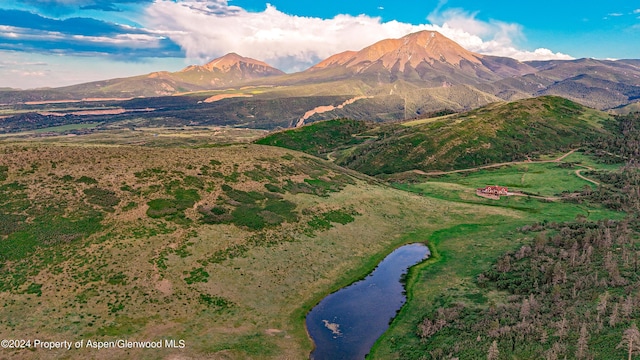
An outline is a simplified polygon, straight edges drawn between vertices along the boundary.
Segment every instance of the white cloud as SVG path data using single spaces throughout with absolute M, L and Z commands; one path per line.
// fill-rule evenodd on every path
M 160 38 L 154 36 L 143 34 L 119 34 L 111 37 L 103 36 L 97 36 L 75 35 L 70 36 L 70 39 L 86 42 L 104 45 L 113 45 L 134 47 L 141 48 L 158 48 Z
M 5 67 L 12 66 L 10 67 L 21 66 L 45 66 L 49 65 L 45 62 L 40 61 L 36 62 L 30 62 L 10 60 L 4 60 L 0 61 L 0 67 Z
M 48 73 L 49 72 L 41 71 L 27 71 L 15 70 L 11 70 L 11 72 L 23 77 L 43 77 L 47 75 Z
M 511 57 L 519 59 L 524 61 L 531 60 L 544 60 L 553 59 L 564 60 L 568 60 L 575 59 L 571 56 L 566 54 L 559 53 L 555 53 L 551 50 L 546 48 L 539 48 L 532 52 L 530 51 L 524 51 L 518 50 L 514 49 L 512 55 L 504 55 Z
M 435 30 L 450 38 L 469 50 L 485 54 L 512 57 L 522 60 L 543 59 L 571 59 L 569 55 L 553 52 L 547 49 L 529 51 L 518 49 L 513 42 L 523 37 L 521 25 L 494 21 L 486 22 L 476 19 L 474 14 L 469 14 L 459 10 L 449 10 L 442 13 L 435 12 L 428 16 L 431 24 L 414 25 L 395 21 L 383 22 L 379 17 L 339 15 L 331 19 L 298 16 L 286 14 L 268 4 L 263 12 L 249 12 L 239 7 L 229 5 L 226 0 L 157 0 L 147 8 L 144 27 L 159 30 L 182 47 L 189 58 L 204 61 L 231 52 L 262 60 L 288 71 L 302 70 L 327 57 L 346 50 L 359 50 L 377 41 L 387 38 L 397 38 L 413 32 L 424 30 Z
M 640 9 L 636 9 L 632 12 L 635 14 L 640 14 Z
M 97 45 L 110 45 L 127 46 L 135 48 L 154 48 L 159 46 L 159 41 L 165 38 L 161 35 L 137 34 L 119 34 L 111 36 L 94 36 L 67 34 L 55 31 L 50 31 L 26 28 L 0 25 L 0 38 L 5 38 L 25 40 L 58 42 L 77 43 L 77 42 L 90 43 Z

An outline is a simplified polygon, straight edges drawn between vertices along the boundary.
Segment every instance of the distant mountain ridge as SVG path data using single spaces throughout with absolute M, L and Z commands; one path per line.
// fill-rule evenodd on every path
M 261 61 L 230 53 L 202 65 L 192 65 L 176 72 L 159 72 L 128 78 L 114 79 L 52 89 L 18 91 L 10 89 L 0 90 L 0 103 L 91 98 L 120 98 L 170 96 L 199 91 L 220 90 L 238 91 L 242 87 L 263 86 L 254 101 L 263 99 L 332 96 L 358 97 L 363 95 L 367 100 L 359 101 L 339 111 L 329 112 L 310 121 L 322 119 L 338 115 L 380 121 L 419 117 L 422 113 L 446 109 L 457 111 L 468 110 L 500 100 L 510 101 L 545 95 L 557 95 L 596 109 L 634 109 L 633 103 L 640 101 L 640 60 L 622 60 L 616 61 L 589 59 L 537 61 L 523 62 L 510 58 L 479 54 L 468 50 L 438 32 L 422 31 L 396 39 L 386 39 L 356 51 L 347 51 L 331 56 L 308 69 L 297 73 L 287 74 Z M 291 114 L 292 119 L 300 114 Z
M 252 80 L 273 76 L 285 75 L 284 72 L 261 61 L 231 53 L 215 59 L 204 65 L 192 65 L 176 72 L 161 71 L 133 77 L 112 79 L 81 84 L 52 89 L 23 90 L 25 91 L 14 90 L 0 91 L 0 99 L 4 99 L 2 103 L 13 103 L 23 101 L 69 100 L 77 100 L 85 98 L 140 97 L 147 97 L 168 96 L 186 92 L 216 89 L 233 86 Z
M 284 75 L 284 72 L 271 66 L 264 62 L 250 58 L 243 57 L 235 53 L 230 53 L 218 58 L 217 58 L 202 66 L 196 65 L 191 65 L 172 75 L 186 80 L 192 80 L 193 83 L 200 84 L 205 84 L 209 83 L 212 86 L 231 85 L 235 82 L 240 82 L 260 78 L 280 75 Z M 200 78 L 197 80 L 191 79 L 195 76 Z
M 225 87 L 252 80 L 272 76 L 284 75 L 284 72 L 258 60 L 241 56 L 235 53 L 230 53 L 213 60 L 204 65 L 191 65 L 177 72 L 155 72 L 142 77 L 124 78 L 117 81 L 110 80 L 102 88 L 108 90 L 120 89 L 124 92 L 130 91 L 133 96 L 138 95 L 142 89 L 142 96 L 161 96 L 172 95 L 176 93 L 211 89 Z M 101 83 L 97 81 L 96 85 L 100 87 Z
M 357 52 L 350 51 L 335 55 L 323 61 L 308 70 L 315 70 L 335 66 L 358 67 L 364 67 L 368 64 L 380 61 L 385 69 L 390 70 L 398 65 L 398 71 L 404 71 L 407 66 L 414 68 L 424 61 L 432 64 L 436 61 L 444 62 L 454 65 L 459 65 L 462 60 L 466 60 L 472 63 L 481 64 L 480 58 L 483 56 L 469 51 L 435 31 L 422 31 L 407 35 L 403 38 L 382 40 Z

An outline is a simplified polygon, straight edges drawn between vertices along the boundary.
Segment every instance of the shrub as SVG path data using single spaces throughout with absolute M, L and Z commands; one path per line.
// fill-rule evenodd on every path
M 8 166 L 0 166 L 0 181 L 4 181 L 7 179 L 8 175 Z
M 213 296 L 206 294 L 200 294 L 199 301 L 204 304 L 210 307 L 214 307 L 220 310 L 227 309 L 233 307 L 233 302 L 218 296 Z
M 8 235 L 22 228 L 23 223 L 26 219 L 26 216 L 22 215 L 11 214 L 1 213 L 0 211 L 0 235 Z
M 352 215 L 342 211 L 336 210 L 332 210 L 334 211 L 328 211 L 330 212 L 324 214 L 324 218 L 328 221 L 342 224 L 343 225 L 353 222 L 355 219 Z
M 246 227 L 252 230 L 261 230 L 266 226 L 265 221 L 260 214 L 261 209 L 254 207 L 245 205 L 241 205 L 232 212 L 233 222 L 236 226 Z
M 95 179 L 90 177 L 84 176 L 82 176 L 76 180 L 76 182 L 81 183 L 83 183 L 89 185 L 97 184 L 99 182 Z
M 124 211 L 129 211 L 135 209 L 137 207 L 137 203 L 135 202 L 130 202 L 121 209 Z
M 295 212 L 296 204 L 292 202 L 286 200 L 278 199 L 268 199 L 266 203 L 265 210 L 276 214 L 280 216 L 288 222 L 294 222 L 298 220 L 297 212 Z
M 25 292 L 27 294 L 36 294 L 39 298 L 42 294 L 42 289 L 41 291 L 42 285 L 43 284 L 39 284 L 33 283 L 29 285 Z
M 275 185 L 268 183 L 264 185 L 267 190 L 271 192 L 278 193 L 284 193 L 284 190 L 283 190 L 279 187 Z
M 189 273 L 190 275 L 189 277 L 185 278 L 185 282 L 187 282 L 187 284 L 192 284 L 198 282 L 202 282 L 204 283 L 208 282 L 209 274 L 203 269 L 205 268 L 198 268 L 193 270 Z
M 256 201 L 265 199 L 265 195 L 261 193 L 253 191 L 247 192 L 231 188 L 231 187 L 225 184 L 221 187 L 228 197 L 233 200 L 245 204 L 254 204 Z
M 233 217 L 225 207 L 216 206 L 212 208 L 199 207 L 198 210 L 203 216 L 201 219 L 202 222 L 206 224 L 227 224 L 232 222 Z
M 193 176 L 186 176 L 183 181 L 184 185 L 187 187 L 191 187 L 201 189 L 205 188 L 204 187 L 204 181 L 200 178 Z
M 152 200 L 147 203 L 149 207 L 147 211 L 147 215 L 152 218 L 161 218 L 170 215 L 175 215 L 178 211 L 177 205 L 173 199 L 166 199 L 162 198 Z
M 92 188 L 86 189 L 83 191 L 86 196 L 89 203 L 93 204 L 107 208 L 110 208 L 119 204 L 121 200 L 117 197 L 116 193 L 110 190 L 94 187 Z
M 121 273 L 120 273 L 110 277 L 107 281 L 109 284 L 114 285 L 126 285 L 127 276 L 125 274 Z

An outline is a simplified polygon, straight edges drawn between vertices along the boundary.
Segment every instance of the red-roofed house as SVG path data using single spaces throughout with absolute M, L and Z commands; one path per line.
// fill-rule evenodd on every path
M 477 195 L 493 199 L 500 199 L 500 196 L 507 196 L 508 194 L 508 189 L 507 187 L 499 186 L 495 185 L 497 186 L 487 186 L 484 188 L 478 188 L 476 192 L 478 194 Z

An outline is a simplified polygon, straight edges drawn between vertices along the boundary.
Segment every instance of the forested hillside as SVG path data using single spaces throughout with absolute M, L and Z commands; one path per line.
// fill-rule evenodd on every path
M 371 175 L 390 174 L 413 170 L 424 171 L 462 169 L 497 163 L 535 159 L 541 155 L 575 148 L 598 137 L 605 132 L 601 125 L 609 118 L 607 114 L 585 107 L 569 100 L 553 96 L 545 96 L 506 103 L 495 103 L 469 112 L 443 117 L 391 124 L 355 126 L 352 120 L 336 120 L 278 133 L 263 138 L 257 143 L 279 146 L 302 151 L 315 155 L 322 156 L 330 152 L 337 164 Z

